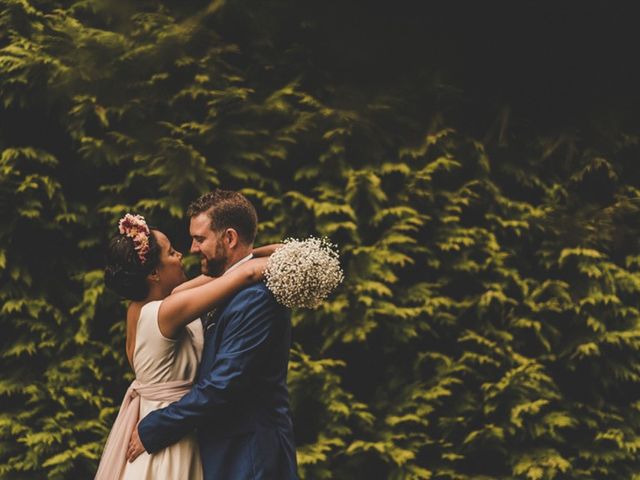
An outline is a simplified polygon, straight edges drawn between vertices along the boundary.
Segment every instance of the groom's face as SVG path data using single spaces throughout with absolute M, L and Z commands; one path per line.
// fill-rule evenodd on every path
M 191 218 L 190 223 L 190 234 L 192 238 L 191 253 L 196 253 L 201 255 L 206 263 L 208 275 L 219 276 L 223 274 L 228 258 L 228 254 L 223 241 L 222 234 L 210 230 L 211 221 L 207 213 L 205 212 Z

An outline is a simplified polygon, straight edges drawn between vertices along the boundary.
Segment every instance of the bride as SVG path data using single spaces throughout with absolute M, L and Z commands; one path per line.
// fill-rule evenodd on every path
M 108 438 L 96 476 L 96 480 L 177 478 L 202 479 L 203 473 L 196 436 L 192 433 L 171 446 L 151 455 L 144 453 L 131 463 L 126 462 L 126 449 L 131 432 L 138 421 L 152 411 L 167 406 L 187 393 L 195 379 L 203 347 L 203 330 L 200 316 L 222 304 L 241 289 L 262 280 L 268 257 L 278 245 L 257 248 L 253 252 L 255 257 L 228 271 L 224 276 L 213 278 L 202 275 L 187 282 L 182 264 L 182 254 L 174 249 L 166 235 L 158 230 L 149 228 L 142 216 L 127 214 L 119 223 L 119 234 L 110 241 L 105 276 L 106 285 L 131 302 L 128 307 L 126 325 L 126 354 L 136 378 L 127 391 L 117 418 Z

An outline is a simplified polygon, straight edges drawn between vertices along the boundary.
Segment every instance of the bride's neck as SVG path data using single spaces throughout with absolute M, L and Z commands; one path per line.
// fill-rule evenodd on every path
M 150 286 L 148 294 L 146 298 L 144 299 L 143 303 L 147 303 L 153 301 L 162 300 L 167 297 L 169 293 L 164 292 L 160 284 L 159 283 L 155 283 Z

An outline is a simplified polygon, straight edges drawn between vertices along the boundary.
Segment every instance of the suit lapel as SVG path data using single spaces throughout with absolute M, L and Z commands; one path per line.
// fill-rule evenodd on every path
M 203 375 L 210 370 L 214 363 L 224 330 L 223 326 L 224 320 L 223 316 L 228 304 L 222 306 L 207 313 L 201 320 L 203 325 L 204 337 L 204 349 L 199 372 Z
M 205 332 L 210 328 L 214 327 L 217 321 L 217 317 L 219 316 L 219 310 L 221 309 L 213 309 L 203 316 L 201 320 L 203 325 L 203 328 Z

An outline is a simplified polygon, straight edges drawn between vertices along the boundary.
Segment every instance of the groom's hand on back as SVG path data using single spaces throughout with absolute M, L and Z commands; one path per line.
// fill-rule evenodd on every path
M 129 462 L 133 462 L 139 455 L 146 451 L 139 437 L 137 425 L 136 425 L 133 430 L 131 435 L 126 457 Z

